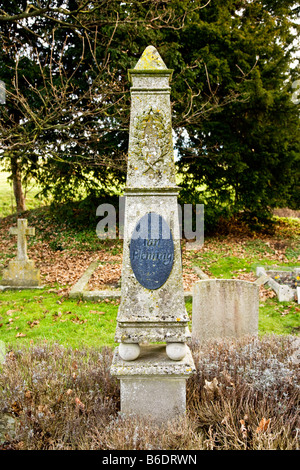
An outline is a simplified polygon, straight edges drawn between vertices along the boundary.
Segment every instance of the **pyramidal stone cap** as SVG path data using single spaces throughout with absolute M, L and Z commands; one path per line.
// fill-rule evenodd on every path
M 128 73 L 129 80 L 131 81 L 131 74 L 166 74 L 171 76 L 173 72 L 173 69 L 168 69 L 160 55 L 154 46 L 150 45 L 144 51 L 133 70 L 129 68 Z
M 159 53 L 158 52 L 155 47 L 150 45 L 144 51 L 142 55 L 136 65 L 134 69 L 135 70 L 151 70 L 164 69 L 166 70 L 167 68 Z

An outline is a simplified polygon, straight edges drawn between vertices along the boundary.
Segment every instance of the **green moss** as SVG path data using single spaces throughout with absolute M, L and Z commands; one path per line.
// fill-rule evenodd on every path
M 142 55 L 136 65 L 134 70 L 141 70 L 166 69 L 166 66 L 158 52 L 153 46 L 148 46 L 144 51 Z

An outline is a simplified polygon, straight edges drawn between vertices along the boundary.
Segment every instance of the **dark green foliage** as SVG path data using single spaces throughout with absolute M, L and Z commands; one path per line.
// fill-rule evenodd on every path
M 80 8 L 85 3 L 55 0 L 46 13 L 36 11 L 29 21 L 0 20 L 2 44 L 0 52 L 0 78 L 4 80 L 9 93 L 6 106 L 0 108 L 0 130 L 6 164 L 17 154 L 24 178 L 33 176 L 43 188 L 43 195 L 52 194 L 55 201 L 64 202 L 94 196 L 100 187 L 106 194 L 124 186 L 126 174 L 126 156 L 128 145 L 130 98 L 127 70 L 134 66 L 145 48 L 150 44 L 156 47 L 169 68 L 174 69 L 172 87 L 173 127 L 177 136 L 178 168 L 182 189 L 181 202 L 205 203 L 206 229 L 213 229 L 220 217 L 242 216 L 247 223 L 269 220 L 272 208 L 280 206 L 299 207 L 299 105 L 292 101 L 293 84 L 299 77 L 299 64 L 291 67 L 296 46 L 293 42 L 300 27 L 295 22 L 300 13 L 296 1 L 267 1 L 245 2 L 241 0 L 213 0 L 204 7 L 205 1 L 173 0 L 159 2 L 152 0 L 125 2 L 94 0 Z M 0 8 L 8 14 L 23 13 L 27 3 L 1 1 Z M 16 65 L 18 61 L 18 89 L 16 85 Z M 46 8 L 49 2 L 40 2 Z
M 70 200 L 63 204 L 53 202 L 50 208 L 50 213 L 55 220 L 59 223 L 66 222 L 68 227 L 78 229 L 82 228 L 87 229 L 95 229 L 96 225 L 102 218 L 96 216 L 96 209 L 102 204 L 110 204 L 114 207 L 116 215 L 116 223 L 118 227 L 119 215 L 119 199 L 117 195 L 105 193 L 95 192 L 86 197 L 81 200 Z
M 184 176 L 183 186 L 190 191 L 191 197 L 202 200 L 212 218 L 243 212 L 246 221 L 256 218 L 263 220 L 269 217 L 271 208 L 285 205 L 296 208 L 299 203 L 299 107 L 291 101 L 292 91 L 290 86 L 297 76 L 300 67 L 290 70 L 293 35 L 290 31 L 292 2 L 277 2 L 275 7 L 272 3 L 259 1 L 245 4 L 238 2 L 214 2 L 202 11 L 200 16 L 203 21 L 198 21 L 185 29 L 186 42 L 183 55 L 190 63 L 198 58 L 203 67 L 195 68 L 194 79 L 189 81 L 190 86 L 198 81 L 201 94 L 194 108 L 199 109 L 205 97 L 210 95 L 209 87 L 214 93 L 213 100 L 221 104 L 205 120 L 205 115 L 195 119 L 185 127 L 187 134 L 177 142 L 181 157 L 179 163 Z M 235 93 L 237 97 L 222 107 L 222 102 L 231 93 Z M 245 10 L 239 16 L 235 12 L 240 6 Z M 205 84 L 204 67 L 209 78 Z

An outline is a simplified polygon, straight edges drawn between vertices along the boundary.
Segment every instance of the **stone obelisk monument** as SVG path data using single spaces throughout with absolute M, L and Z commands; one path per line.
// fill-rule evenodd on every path
M 186 380 L 194 370 L 194 363 L 189 349 L 186 343 L 190 335 L 188 327 L 188 317 L 185 307 L 182 274 L 180 236 L 177 198 L 179 189 L 175 180 L 175 167 L 174 163 L 169 82 L 173 72 L 166 67 L 156 48 L 149 46 L 145 50 L 134 69 L 128 71 L 131 84 L 131 107 L 127 178 L 125 193 L 125 212 L 121 301 L 118 313 L 115 341 L 121 344 L 116 349 L 111 369 L 111 373 L 120 379 L 121 391 L 121 412 L 148 417 L 161 422 L 185 413 L 185 399 Z

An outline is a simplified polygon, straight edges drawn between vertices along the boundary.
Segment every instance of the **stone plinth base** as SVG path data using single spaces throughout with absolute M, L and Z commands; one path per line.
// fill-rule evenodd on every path
M 189 348 L 185 357 L 179 361 L 173 361 L 169 359 L 166 353 L 166 349 L 164 345 L 154 345 L 142 347 L 140 355 L 138 359 L 134 361 L 125 361 L 121 359 L 118 352 L 118 348 L 116 348 L 111 368 L 111 374 L 116 376 L 120 380 L 121 400 L 121 411 L 124 415 L 142 417 L 161 424 L 184 415 L 186 411 L 186 381 L 191 374 L 195 372 L 193 359 Z
M 9 262 L 8 268 L 3 270 L 3 278 L 1 281 L 2 285 L 6 286 L 21 287 L 31 287 L 40 286 L 40 273 L 39 269 L 35 268 L 34 261 L 30 260 L 24 260 L 14 259 Z
M 173 322 L 173 323 L 162 322 L 158 323 L 150 322 L 132 322 L 132 324 L 119 322 L 116 327 L 115 340 L 116 343 L 124 342 L 133 343 L 148 343 L 161 341 L 174 342 L 186 342 L 191 336 L 190 332 L 186 323 Z

